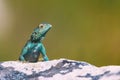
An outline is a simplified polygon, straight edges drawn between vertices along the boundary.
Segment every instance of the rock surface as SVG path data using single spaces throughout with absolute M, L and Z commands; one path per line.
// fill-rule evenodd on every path
M 97 67 L 88 63 L 80 61 L 77 61 L 65 59 L 60 59 L 58 60 L 53 60 L 45 62 L 29 63 L 25 63 L 17 61 L 11 61 L 1 62 L 0 65 L 0 80 L 120 80 L 120 66 L 109 66 L 101 67 Z

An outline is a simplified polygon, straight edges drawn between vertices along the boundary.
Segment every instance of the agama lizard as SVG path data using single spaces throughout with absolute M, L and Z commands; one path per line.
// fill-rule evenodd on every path
M 37 62 L 39 58 L 41 52 L 44 61 L 48 61 L 49 60 L 46 54 L 46 51 L 44 46 L 42 42 L 41 42 L 45 36 L 48 31 L 49 31 L 52 26 L 52 25 L 44 23 L 42 24 L 41 24 L 36 28 L 35 28 L 30 37 L 30 38 L 25 45 L 22 50 L 19 58 L 20 61 L 35 62 Z

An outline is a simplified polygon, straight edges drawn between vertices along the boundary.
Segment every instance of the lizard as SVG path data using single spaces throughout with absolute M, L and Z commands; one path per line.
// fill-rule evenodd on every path
M 19 60 L 22 61 L 32 62 L 36 62 L 40 59 L 39 58 L 41 52 L 44 61 L 48 61 L 49 60 L 46 54 L 46 51 L 44 46 L 42 42 L 42 41 L 44 38 L 47 32 L 51 29 L 52 25 L 50 24 L 44 23 L 42 23 L 38 25 L 33 31 L 31 35 L 29 40 L 28 40 L 23 48 L 19 57 Z

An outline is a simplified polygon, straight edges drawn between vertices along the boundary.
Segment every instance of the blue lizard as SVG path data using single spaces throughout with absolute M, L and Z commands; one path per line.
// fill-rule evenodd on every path
M 30 38 L 25 45 L 22 50 L 19 58 L 20 61 L 37 62 L 38 60 L 41 52 L 44 61 L 48 61 L 49 60 L 46 54 L 46 51 L 44 46 L 41 41 L 42 41 L 46 34 L 50 29 L 52 26 L 52 25 L 44 23 L 42 24 L 40 24 L 37 28 L 36 27 L 32 33 Z

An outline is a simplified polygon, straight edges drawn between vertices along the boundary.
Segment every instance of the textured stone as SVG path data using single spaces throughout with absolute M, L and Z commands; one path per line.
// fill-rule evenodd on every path
M 65 59 L 61 59 L 57 60 L 53 60 L 44 62 L 30 63 L 25 63 L 17 61 L 11 61 L 1 62 L 0 65 L 0 80 L 120 80 L 120 66 L 111 66 L 97 67 L 88 63 L 80 61 L 77 61 Z

